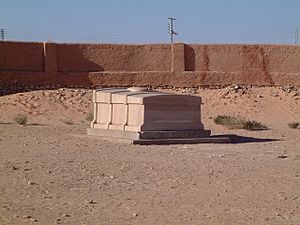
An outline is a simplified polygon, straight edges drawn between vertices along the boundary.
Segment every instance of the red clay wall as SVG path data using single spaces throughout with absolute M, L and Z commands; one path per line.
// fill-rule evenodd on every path
M 171 46 L 167 44 L 136 45 L 91 44 L 57 44 L 58 71 L 60 72 L 99 71 L 169 71 L 171 68 Z
M 32 43 L 12 42 L 0 41 L 0 71 L 44 71 L 44 65 L 43 44 L 41 43 Z
M 263 85 L 300 84 L 300 46 L 276 45 L 185 45 L 184 51 L 185 63 L 185 71 L 193 71 L 203 73 L 200 79 L 202 84 L 226 84 L 237 83 Z
M 248 71 L 246 72 L 255 71 L 279 72 L 292 73 L 300 73 L 300 46 L 276 45 L 185 45 L 185 71 L 222 71 L 226 72 L 241 71 Z
M 166 44 L 140 45 L 87 44 L 70 44 L 9 42 L 0 42 L 0 88 L 33 85 L 47 86 L 52 85 L 103 86 L 124 86 L 139 85 L 187 87 L 191 86 L 241 84 L 252 85 L 278 85 L 287 84 L 300 85 L 300 46 L 278 45 L 186 45 L 182 43 L 177 43 L 172 45 Z

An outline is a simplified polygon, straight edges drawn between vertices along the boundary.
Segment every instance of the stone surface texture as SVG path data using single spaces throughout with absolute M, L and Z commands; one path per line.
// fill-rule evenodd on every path
M 177 130 L 194 130 L 203 128 L 201 121 L 200 109 L 201 103 L 201 98 L 197 96 L 178 95 L 158 92 L 154 91 L 131 91 L 127 89 L 119 88 L 107 88 L 93 91 L 94 112 L 95 118 L 91 125 L 94 128 L 100 128 L 118 130 L 138 131 Z
M 197 96 L 181 95 L 151 91 L 135 88 L 108 88 L 93 91 L 94 115 L 94 119 L 91 123 L 91 129 L 88 130 L 88 134 L 95 135 L 121 138 L 124 139 L 161 139 L 184 138 L 193 138 L 206 137 L 210 135 L 210 131 L 205 131 L 201 122 L 201 97 Z

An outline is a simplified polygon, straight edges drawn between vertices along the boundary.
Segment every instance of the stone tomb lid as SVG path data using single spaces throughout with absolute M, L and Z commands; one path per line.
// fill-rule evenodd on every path
M 199 105 L 201 98 L 197 96 L 181 95 L 174 94 L 170 93 L 164 93 L 151 90 L 143 89 L 140 91 L 133 91 L 129 89 L 123 88 L 109 88 L 105 89 L 98 89 L 94 91 L 94 102 L 111 103 L 122 104 L 135 104 L 156 103 L 160 103 L 164 102 L 168 104 L 178 104 L 179 102 L 187 104 L 194 104 Z

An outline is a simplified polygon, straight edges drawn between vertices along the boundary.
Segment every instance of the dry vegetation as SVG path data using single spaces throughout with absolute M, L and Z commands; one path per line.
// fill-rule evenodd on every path
M 20 125 L 26 125 L 28 122 L 28 116 L 24 114 L 18 114 L 14 117 L 14 121 Z
M 70 119 L 66 118 L 68 119 L 63 119 L 62 122 L 67 125 L 74 125 L 74 121 L 71 119 Z
M 85 119 L 86 121 L 91 122 L 93 121 L 94 117 L 93 112 L 89 112 L 86 116 Z
M 256 121 L 251 121 L 240 118 L 235 117 L 226 115 L 220 115 L 215 118 L 214 117 L 214 122 L 219 125 L 223 125 L 228 128 L 231 129 L 243 129 L 253 131 L 265 130 L 268 129 L 266 126 Z
M 288 123 L 288 126 L 293 129 L 295 129 L 299 127 L 300 123 L 298 122 L 291 122 L 293 123 Z

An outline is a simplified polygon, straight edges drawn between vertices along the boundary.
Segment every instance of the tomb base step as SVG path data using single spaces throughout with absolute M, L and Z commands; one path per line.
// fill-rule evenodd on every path
M 166 131 L 146 131 L 138 132 L 115 130 L 109 130 L 97 128 L 87 128 L 87 135 L 98 136 L 111 139 L 126 140 L 133 144 L 147 145 L 154 144 L 183 144 L 206 143 L 228 143 L 230 142 L 229 138 L 225 137 L 210 137 L 211 131 L 209 130 L 200 130 Z

